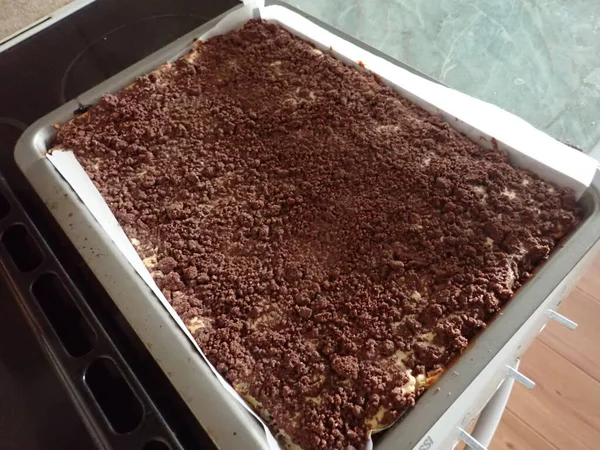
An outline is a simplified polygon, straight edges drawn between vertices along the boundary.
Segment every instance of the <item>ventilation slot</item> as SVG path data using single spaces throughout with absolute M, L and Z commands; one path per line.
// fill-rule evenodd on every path
M 139 426 L 143 418 L 143 407 L 113 361 L 107 358 L 99 358 L 92 363 L 87 369 L 85 377 L 85 381 L 96 401 L 115 432 L 122 434 L 129 433 Z
M 10 204 L 6 198 L 4 196 L 0 195 L 0 219 L 2 219 L 6 217 L 9 213 L 11 208 Z
M 72 357 L 81 357 L 92 350 L 95 339 L 95 335 L 87 321 L 82 315 L 79 309 L 74 303 L 73 299 L 57 276 L 53 274 L 46 274 L 41 276 L 33 283 L 32 292 L 40 307 L 53 328 L 65 349 Z
M 25 227 L 20 224 L 10 226 L 2 236 L 2 242 L 7 251 L 18 269 L 22 272 L 29 272 L 37 268 L 42 263 L 43 257 L 39 248 Z
M 168 445 L 161 441 L 156 440 L 152 440 L 145 444 L 142 448 L 142 450 L 170 450 L 170 448 Z

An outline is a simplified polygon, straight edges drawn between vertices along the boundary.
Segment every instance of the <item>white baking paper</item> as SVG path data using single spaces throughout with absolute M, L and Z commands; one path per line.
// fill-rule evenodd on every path
M 551 182 L 573 189 L 578 198 L 592 181 L 596 168 L 595 160 L 553 139 L 517 117 L 496 107 L 417 76 L 338 37 L 298 14 L 281 6 L 264 6 L 264 1 L 254 0 L 244 0 L 244 6 L 227 15 L 212 29 L 198 37 L 202 40 L 240 28 L 245 22 L 254 17 L 260 17 L 280 24 L 296 35 L 312 42 L 323 51 L 331 51 L 335 56 L 356 67 L 359 60 L 369 70 L 377 74 L 389 85 L 431 113 L 440 114 L 454 127 L 465 133 L 474 140 L 489 147 L 493 146 L 490 136 L 495 138 L 499 146 L 508 150 L 514 163 L 519 166 L 531 170 Z M 104 200 L 71 151 L 55 151 L 46 157 L 70 185 L 105 231 L 195 346 L 226 390 L 232 395 L 256 418 L 263 424 L 268 445 L 271 450 L 279 449 L 279 445 L 267 427 L 254 411 L 217 372 L 208 361 L 182 321 L 165 298 Z

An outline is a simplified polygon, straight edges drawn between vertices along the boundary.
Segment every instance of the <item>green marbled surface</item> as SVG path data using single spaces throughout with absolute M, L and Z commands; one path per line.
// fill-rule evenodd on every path
M 451 87 L 499 106 L 521 117 L 559 140 L 589 151 L 600 143 L 600 0 L 331 0 L 286 0 L 292 5 L 431 76 Z

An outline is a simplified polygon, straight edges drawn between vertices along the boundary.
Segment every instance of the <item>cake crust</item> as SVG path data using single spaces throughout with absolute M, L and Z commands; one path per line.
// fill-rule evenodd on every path
M 266 418 L 283 442 L 305 449 L 363 449 L 371 433 L 392 424 L 468 345 L 582 217 L 571 191 L 555 187 L 531 173 L 511 167 L 505 152 L 481 148 L 443 122 L 392 91 L 371 74 L 353 69 L 275 25 L 253 20 L 238 30 L 196 45 L 189 54 L 140 79 L 116 95 L 105 95 L 97 106 L 59 128 L 54 149 L 72 150 L 129 236 L 158 285 L 217 370 Z

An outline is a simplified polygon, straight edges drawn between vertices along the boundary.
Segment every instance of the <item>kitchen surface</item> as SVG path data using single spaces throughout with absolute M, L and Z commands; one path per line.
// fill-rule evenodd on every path
M 7 37 L 28 27 L 32 24 L 70 3 L 70 0 L 46 0 L 42 1 L 20 0 L 1 0 L 0 5 L 3 13 L 0 19 L 0 41 Z
M 594 156 L 600 152 L 600 9 L 594 2 L 557 0 L 542 1 L 518 0 L 511 2 L 444 0 L 439 2 L 392 0 L 332 0 L 325 2 L 310 0 L 289 0 L 290 4 L 355 37 L 450 87 L 496 105 L 519 116 L 555 138 Z M 520 371 L 537 384 L 531 391 L 516 382 L 490 450 L 548 450 L 596 449 L 600 438 L 600 331 L 597 322 L 600 312 L 600 258 L 596 257 L 558 311 L 579 325 L 574 332 L 552 320 L 535 341 L 521 362 Z M 40 406 L 36 406 L 36 393 L 57 390 L 44 357 L 35 348 L 34 335 L 28 332 L 22 338 L 32 350 L 24 354 L 9 346 L 0 346 L 0 384 L 14 386 L 0 392 L 0 405 L 10 403 L 14 409 L 7 410 L 0 406 L 0 449 L 84 448 L 73 444 L 70 433 L 89 445 L 81 422 L 62 395 L 51 396 Z M 0 41 L 68 3 L 63 0 L 0 0 L 0 10 L 7 11 L 0 19 Z M 107 77 L 106 73 L 94 73 L 91 80 L 81 74 L 95 64 L 96 53 L 78 55 L 62 78 L 57 77 L 56 97 L 63 103 Z M 30 443 L 19 439 L 26 435 L 1 426 L 15 417 L 21 417 L 21 426 L 39 427 L 40 421 L 47 424 L 39 435 L 56 445 L 45 446 L 32 435 Z M 156 24 L 166 28 L 171 40 L 193 28 L 194 18 L 181 24 L 165 15 Z M 27 324 L 15 307 L 0 318 L 24 328 Z M 55 410 L 66 411 L 71 429 L 53 425 L 56 420 Z M 118 55 L 104 49 L 101 41 L 92 43 L 101 57 L 113 57 L 123 64 Z M 26 121 L 21 114 L 18 120 L 0 122 L 23 130 Z M 140 36 L 151 36 L 152 25 L 138 24 Z M 27 375 L 17 380 L 6 374 L 17 369 Z M 15 392 L 28 392 L 23 403 L 15 402 Z M 8 292 L 12 288 L 3 280 L 0 287 Z M 154 0 L 149 2 L 150 9 L 161 2 Z M 149 54 L 153 42 L 140 55 Z M 17 109 L 26 112 L 27 106 L 21 104 Z M 181 7 L 181 16 L 186 15 L 187 7 Z

